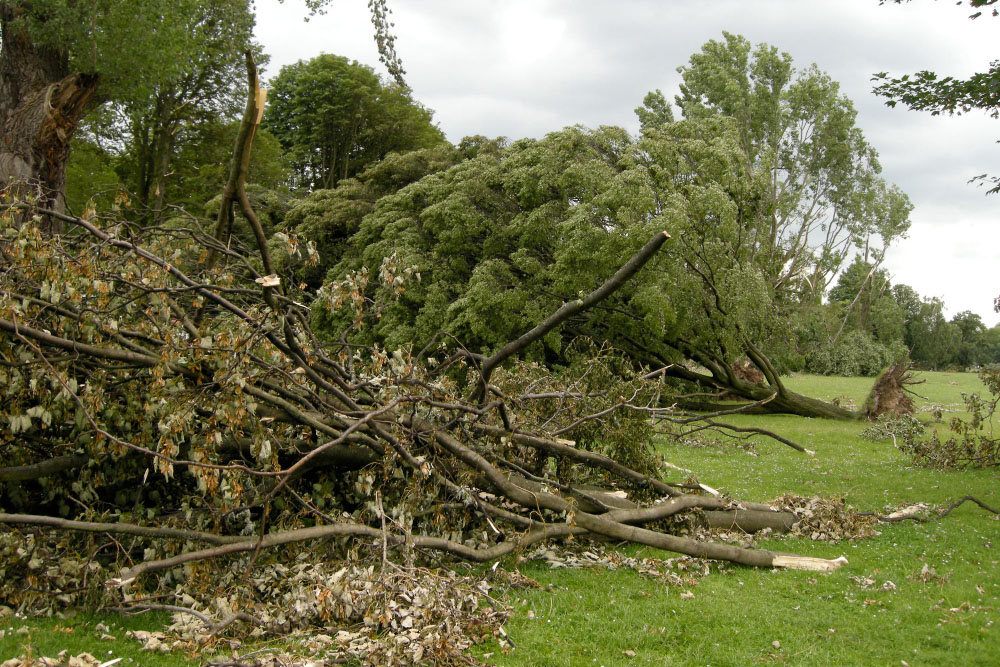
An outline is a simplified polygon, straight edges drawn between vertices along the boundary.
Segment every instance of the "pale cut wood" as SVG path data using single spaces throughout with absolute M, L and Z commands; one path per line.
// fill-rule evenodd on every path
M 779 567 L 789 569 L 816 571 L 834 571 L 848 563 L 846 557 L 842 556 L 832 560 L 819 558 L 789 555 L 776 555 L 772 562 L 772 567 Z

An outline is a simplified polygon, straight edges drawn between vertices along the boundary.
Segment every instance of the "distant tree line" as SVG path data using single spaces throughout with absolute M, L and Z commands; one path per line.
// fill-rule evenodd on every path
M 888 273 L 859 255 L 839 276 L 826 301 L 800 310 L 795 317 L 795 340 L 782 358 L 787 370 L 840 375 L 873 375 L 892 362 L 907 356 L 921 368 L 936 370 L 951 369 L 963 370 L 1000 363 L 1000 324 L 989 329 L 978 314 L 967 310 L 957 313 L 949 321 L 944 314 L 945 304 L 939 297 L 922 297 L 908 284 L 892 284 Z

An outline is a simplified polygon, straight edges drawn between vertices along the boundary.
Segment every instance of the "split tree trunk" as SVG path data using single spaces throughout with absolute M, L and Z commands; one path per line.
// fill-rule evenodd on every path
M 38 48 L 24 31 L 11 29 L 11 23 L 31 8 L 24 4 L 15 7 L 0 2 L 0 29 L 2 33 L 2 47 L 0 51 L 0 187 L 12 186 L 33 192 L 38 207 L 61 212 L 65 209 L 66 166 L 72 136 L 98 84 L 97 74 L 69 73 L 67 53 L 53 48 Z M 53 216 L 43 216 L 40 225 L 45 233 L 61 233 L 63 223 Z

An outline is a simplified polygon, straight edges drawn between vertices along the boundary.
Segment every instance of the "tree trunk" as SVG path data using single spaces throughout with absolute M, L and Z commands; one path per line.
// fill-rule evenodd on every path
M 773 394 L 777 393 L 774 399 L 756 409 L 752 412 L 774 414 L 774 413 L 843 420 L 855 420 L 860 418 L 860 414 L 829 402 L 809 397 L 789 390 L 783 384 L 778 389 L 765 385 L 754 384 L 734 378 L 721 378 L 692 371 L 680 365 L 674 365 L 664 371 L 666 375 L 689 381 L 710 388 L 719 389 L 752 402 L 764 400 Z M 719 404 L 701 404 L 696 407 L 689 405 L 685 407 L 694 409 L 707 410 L 719 409 Z
M 2 48 L 0 52 L 0 187 L 14 186 L 34 193 L 38 207 L 62 212 L 65 207 L 66 164 L 72 136 L 87 104 L 97 87 L 98 78 L 95 74 L 69 73 L 67 55 L 60 50 L 35 47 L 26 31 L 10 29 L 11 22 L 31 8 L 23 3 L 15 8 L 4 2 L 0 7 L 0 29 L 2 33 Z M 60 233 L 63 225 L 56 217 L 44 216 L 39 224 L 45 233 Z
M 178 93 L 171 87 L 167 87 L 157 95 L 157 109 L 154 116 L 156 125 L 153 131 L 153 149 L 150 156 L 151 181 L 152 191 L 150 199 L 152 209 L 150 218 L 154 224 L 161 224 L 166 206 L 166 194 L 167 182 L 170 174 L 177 128 L 175 112 L 178 104 Z
M 692 370 L 682 364 L 671 363 L 662 355 L 652 348 L 626 336 L 619 339 L 618 344 L 626 343 L 633 357 L 642 361 L 649 367 L 661 366 L 661 370 L 654 372 L 686 381 L 704 388 L 722 392 L 753 402 L 762 401 L 777 393 L 771 401 L 749 411 L 758 414 L 793 414 L 803 416 L 847 420 L 860 419 L 860 413 L 848 410 L 835 404 L 806 396 L 789 390 L 780 380 L 764 354 L 752 346 L 746 352 L 756 366 L 761 369 L 768 380 L 768 384 L 756 384 L 739 379 L 727 365 L 689 347 L 677 344 L 675 348 L 687 357 L 705 366 L 709 373 Z M 702 411 L 713 411 L 726 407 L 718 403 L 684 401 L 684 408 Z

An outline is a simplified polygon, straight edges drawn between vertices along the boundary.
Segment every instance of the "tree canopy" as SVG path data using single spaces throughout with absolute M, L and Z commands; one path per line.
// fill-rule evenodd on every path
M 818 297 L 850 249 L 861 247 L 878 254 L 907 229 L 910 206 L 905 196 L 880 178 L 874 152 L 854 125 L 854 111 L 826 76 L 813 69 L 796 79 L 789 58 L 761 45 L 752 59 L 747 41 L 729 34 L 724 42 L 710 41 L 682 72 L 686 80 L 678 101 L 686 118 L 675 122 L 661 92 L 650 93 L 638 111 L 644 130 L 638 139 L 617 127 L 568 129 L 474 157 L 381 198 L 363 221 L 343 262 L 329 274 L 330 279 L 361 269 L 374 276 L 388 255 L 419 272 L 422 279 L 382 312 L 374 330 L 386 345 L 425 344 L 443 329 L 477 351 L 494 349 L 527 323 L 592 287 L 598 276 L 628 255 L 653 226 L 664 226 L 675 241 L 635 280 L 584 322 L 569 321 L 534 345 L 534 358 L 556 363 L 572 338 L 583 334 L 626 350 L 639 366 L 665 366 L 682 378 L 761 399 L 768 389 L 746 385 L 732 375 L 731 364 L 744 355 L 763 366 L 771 390 L 783 388 L 766 352 L 780 336 L 781 326 L 802 303 Z M 726 91 L 752 90 L 751 80 L 759 80 L 758 105 L 773 107 L 772 122 L 761 122 L 759 113 L 740 115 L 744 106 Z M 708 370 L 707 375 L 687 370 L 678 362 L 687 359 Z M 751 68 L 774 74 L 766 83 Z M 791 409 L 792 398 L 773 405 Z M 321 319 L 336 310 L 317 308 Z
M 362 171 L 365 166 L 381 159 L 391 152 L 425 148 L 444 141 L 443 133 L 431 122 L 432 112 L 413 100 L 408 89 L 395 83 L 385 85 L 371 68 L 340 56 L 325 54 L 283 68 L 270 82 L 269 101 L 263 124 L 282 144 L 292 165 L 295 186 L 310 190 L 334 187 L 340 181 Z
M 759 265 L 778 293 L 821 295 L 852 251 L 861 248 L 878 255 L 908 231 L 911 206 L 905 194 L 879 177 L 881 170 L 875 151 L 855 124 L 856 114 L 852 103 L 839 92 L 839 85 L 814 65 L 801 71 L 794 69 L 791 56 L 763 43 L 754 48 L 744 37 L 724 32 L 723 40 L 710 40 L 679 71 L 683 80 L 676 102 L 685 117 L 696 118 L 719 113 L 735 120 L 744 159 L 768 178 L 768 187 L 760 193 L 767 203 L 758 211 L 768 219 L 759 228 Z

